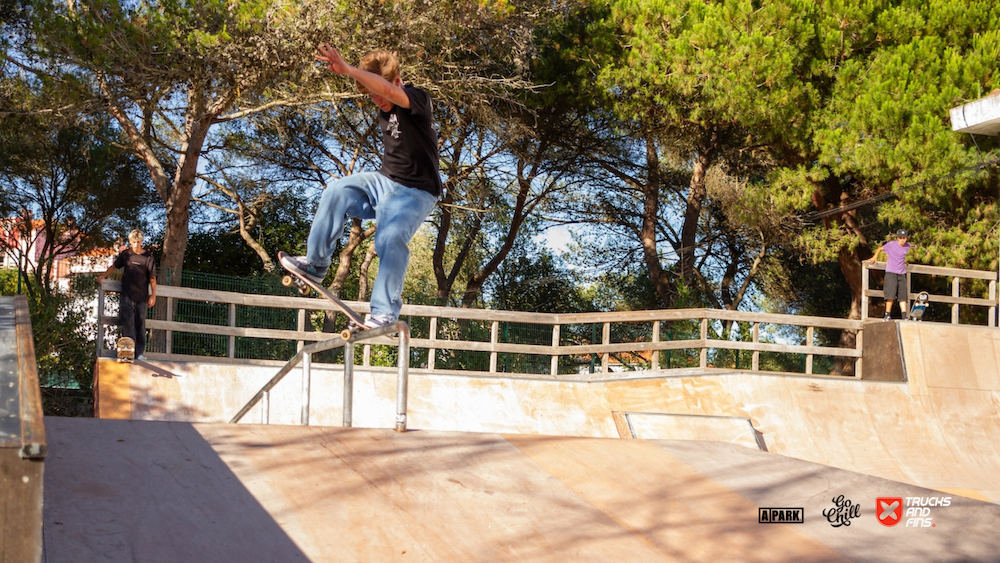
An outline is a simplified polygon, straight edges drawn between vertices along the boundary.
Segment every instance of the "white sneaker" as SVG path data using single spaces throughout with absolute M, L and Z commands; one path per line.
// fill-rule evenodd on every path
M 147 358 L 146 357 L 144 354 L 140 354 L 136 359 L 140 361 L 146 361 Z
M 366 315 L 364 326 L 370 329 L 388 325 L 393 323 L 395 321 L 387 316 L 379 315 Z

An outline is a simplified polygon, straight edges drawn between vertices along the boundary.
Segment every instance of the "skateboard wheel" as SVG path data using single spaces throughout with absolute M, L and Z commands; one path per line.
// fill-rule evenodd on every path
M 354 332 L 348 329 L 343 329 L 340 333 L 341 338 L 346 341 L 350 339 Z
M 294 284 L 294 280 L 292 276 L 290 275 L 284 275 L 281 279 L 281 284 L 286 287 L 290 287 Z
M 310 292 L 310 288 L 306 286 L 299 286 L 298 289 L 299 294 L 304 296 L 309 294 Z

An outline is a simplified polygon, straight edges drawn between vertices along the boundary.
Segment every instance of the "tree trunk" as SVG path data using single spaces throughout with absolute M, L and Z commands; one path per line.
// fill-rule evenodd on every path
M 516 199 L 512 217 L 502 246 L 489 262 L 472 275 L 463 294 L 462 301 L 462 307 L 467 308 L 471 307 L 480 293 L 485 282 L 496 270 L 509 253 L 519 232 L 520 227 L 529 211 L 524 207 L 530 191 L 534 176 L 525 176 L 523 173 L 526 165 L 523 160 L 519 160 L 517 168 L 519 189 Z
M 365 240 L 374 234 L 377 226 L 362 231 L 362 219 L 353 218 L 347 244 L 341 250 L 339 257 L 338 265 L 334 275 L 334 279 L 329 288 L 332 293 L 339 297 L 349 275 L 350 269 L 353 262 L 353 253 L 360 245 Z
M 439 206 L 439 223 L 435 246 L 432 256 L 432 267 L 436 282 L 436 298 L 438 306 L 447 306 L 451 290 L 451 283 L 449 276 L 445 273 L 444 258 L 447 246 L 447 241 L 450 231 L 452 219 L 452 209 L 450 205 L 454 199 L 448 189 Z
M 706 174 L 713 161 L 718 140 L 717 134 L 713 129 L 704 133 L 703 140 L 698 147 L 689 188 L 681 233 L 680 248 L 675 250 L 679 257 L 681 278 L 688 287 L 693 287 L 695 281 L 695 251 L 697 243 L 697 234 L 704 202 L 707 196 Z
M 842 247 L 838 255 L 838 264 L 851 292 L 851 304 L 848 318 L 856 320 L 861 318 L 862 287 L 862 260 L 870 258 L 872 254 L 856 216 L 856 211 L 851 210 L 829 219 L 824 219 L 824 227 L 829 228 L 841 228 L 840 222 L 861 239 L 861 244 L 853 250 Z M 846 203 L 849 196 L 841 185 L 839 177 L 830 176 L 824 185 L 830 200 L 842 205 Z M 855 374 L 855 360 L 851 358 L 836 357 L 831 374 L 850 376 Z M 839 347 L 856 349 L 857 339 L 857 330 L 844 329 L 840 332 Z M 814 206 L 818 209 L 832 207 L 822 189 L 816 189 L 812 197 Z
M 671 306 L 675 289 L 663 273 L 657 245 L 657 231 L 661 178 L 659 171 L 660 163 L 655 140 L 650 136 L 646 136 L 646 152 L 647 180 L 642 189 L 644 196 L 640 232 L 640 240 L 643 251 L 643 256 L 651 281 L 663 307 L 667 309 Z
M 377 255 L 375 244 L 369 246 L 364 258 L 359 268 L 359 287 L 357 301 L 368 301 L 368 283 L 370 266 Z

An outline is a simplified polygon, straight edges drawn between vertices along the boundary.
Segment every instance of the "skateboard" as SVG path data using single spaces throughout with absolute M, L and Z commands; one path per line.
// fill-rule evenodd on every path
M 928 305 L 929 295 L 926 291 L 923 291 L 918 294 L 917 299 L 912 306 L 909 315 L 909 320 L 913 320 L 920 321 Z
M 122 337 L 117 340 L 116 346 L 117 354 L 117 362 L 133 363 L 135 358 L 135 342 L 133 338 L 129 337 Z
M 330 301 L 347 316 L 349 320 L 348 327 L 341 331 L 340 335 L 343 340 L 349 340 L 355 333 L 368 329 L 364 325 L 364 319 L 345 303 L 331 293 L 322 284 L 317 284 L 293 271 L 285 268 L 288 273 L 283 276 L 281 282 L 284 287 L 295 287 L 301 295 L 307 295 L 313 290 Z M 283 257 L 291 257 L 286 252 L 278 251 L 279 265 Z

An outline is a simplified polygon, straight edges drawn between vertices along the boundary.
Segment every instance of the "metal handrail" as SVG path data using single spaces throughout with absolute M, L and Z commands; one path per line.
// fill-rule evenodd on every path
M 264 401 L 265 417 L 269 406 L 269 393 L 279 382 L 301 362 L 303 367 L 303 379 L 301 424 L 309 425 L 311 369 L 311 358 L 313 354 L 342 347 L 345 347 L 344 384 L 343 427 L 350 427 L 352 423 L 353 389 L 353 366 L 354 343 L 397 334 L 399 350 L 395 431 L 406 432 L 410 332 L 409 325 L 402 320 L 393 324 L 356 333 L 346 341 L 338 335 L 303 347 L 249 400 L 229 422 L 237 423 L 259 402 Z

